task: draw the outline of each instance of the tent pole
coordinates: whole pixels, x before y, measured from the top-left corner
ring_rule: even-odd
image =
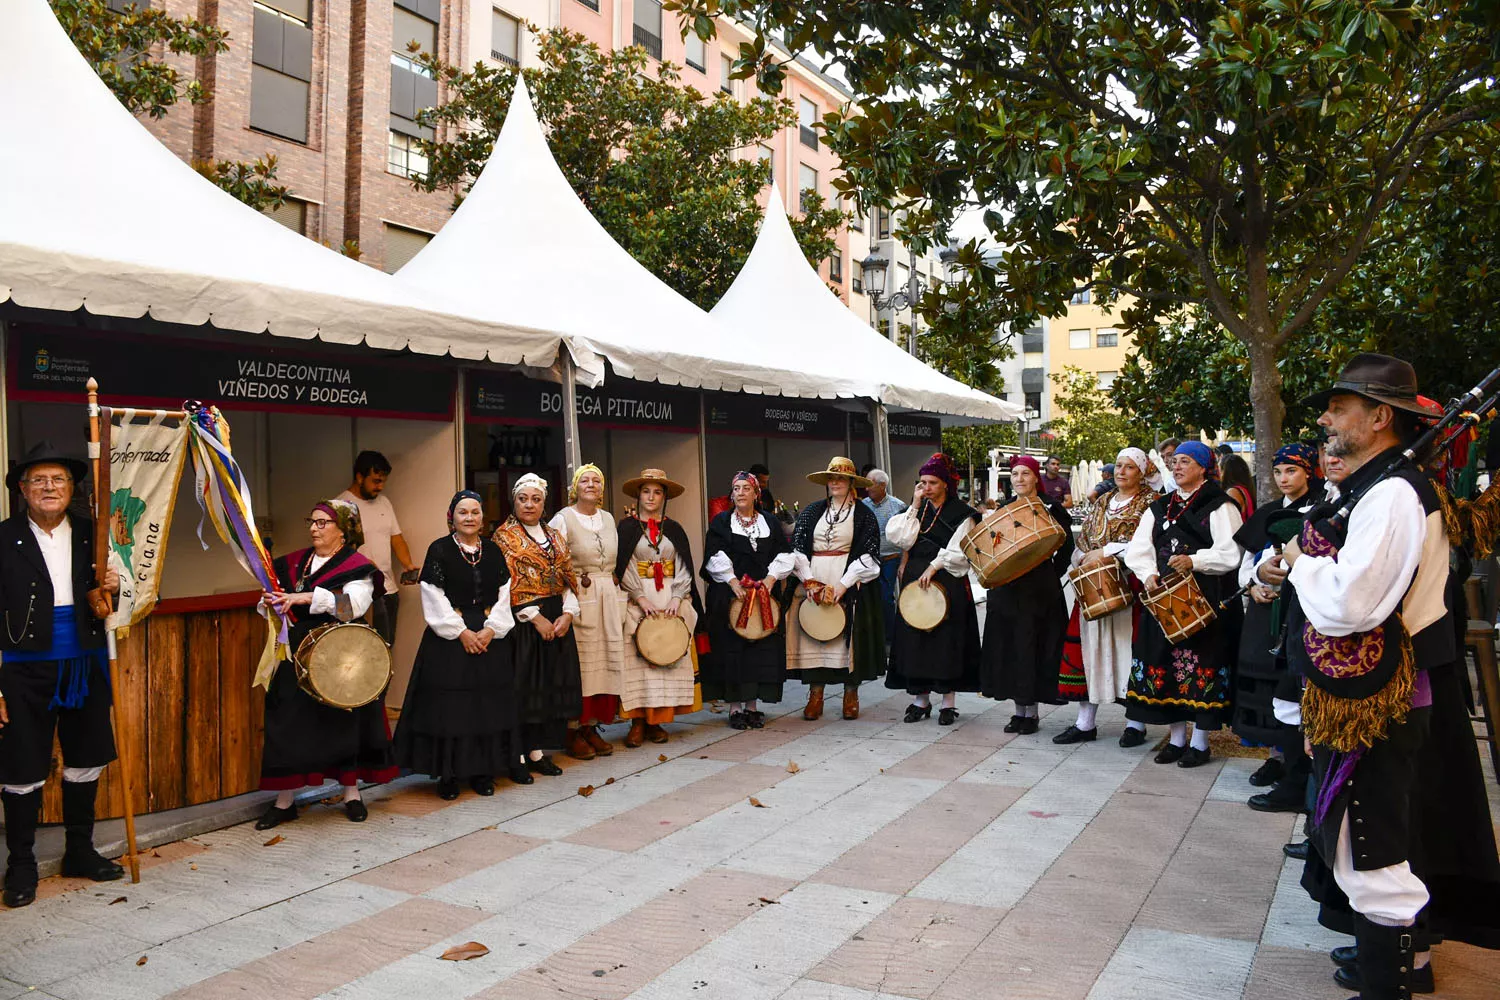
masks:
[[[9,467],[9,423],[8,400],[8,327],[4,320],[0,320],[0,471],[8,473]],[[8,518],[10,514],[10,489],[0,489],[0,519]]]
[[[559,368],[561,376],[561,395],[563,411],[565,482],[571,482],[573,476],[581,464],[576,389],[576,368],[574,359],[564,343],[559,349]]]
[[[707,466],[707,443],[706,395],[701,389],[698,393],[699,403],[698,451],[701,504],[706,526],[710,499],[709,488],[709,478]]]
[[[885,404],[878,400],[870,400],[875,460],[879,468],[891,474],[892,459],[889,432],[888,412]]]
[[[467,488],[466,443],[466,370],[460,366],[456,373],[454,401],[454,446],[456,490],[463,490]]]

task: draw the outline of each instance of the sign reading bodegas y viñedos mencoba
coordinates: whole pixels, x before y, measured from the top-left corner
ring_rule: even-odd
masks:
[[[29,324],[13,324],[10,329],[10,391],[15,400],[74,402],[82,397],[88,377],[98,378],[102,395],[109,404],[175,407],[192,398],[230,410],[289,411],[451,420],[455,379],[453,370],[418,363],[288,350],[279,346],[228,344],[111,332],[91,332]]]

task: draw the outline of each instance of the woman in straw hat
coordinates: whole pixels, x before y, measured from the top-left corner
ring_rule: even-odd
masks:
[[[665,514],[668,501],[681,495],[685,489],[659,469],[648,469],[623,484],[624,493],[636,498],[636,513],[620,522],[616,571],[629,602],[626,629],[632,636],[646,617],[682,617],[690,634],[696,631],[701,614],[688,538],[681,526]],[[679,713],[693,712],[695,659],[691,646],[670,666],[660,667],[643,659],[632,642],[624,649],[623,714],[632,721],[625,742],[628,747],[639,747],[646,740],[664,744],[669,736],[662,727]]]
[[[858,687],[861,682],[879,677],[884,671],[884,625],[879,590],[863,586],[879,578],[880,531],[874,512],[857,499],[855,488],[868,488],[872,480],[855,474],[855,464],[847,457],[834,457],[826,469],[806,476],[811,483],[825,486],[828,496],[805,507],[797,517],[792,543],[796,562],[794,571],[801,583],[793,599],[787,630],[787,670],[809,686],[809,699],[802,716],[811,721],[822,716],[825,683],[843,684],[842,718],[854,719],[859,716]],[[804,601],[845,607],[845,630],[834,638],[823,642],[808,635],[800,623],[799,612]]]
[[[749,639],[736,630],[730,616],[731,605],[736,599],[746,598],[744,611],[771,617],[771,590],[794,569],[795,560],[780,524],[756,507],[761,490],[755,475],[741,471],[732,478],[730,495],[734,506],[712,519],[706,536],[703,575],[709,582],[706,605],[711,650],[702,665],[703,698],[730,702],[729,726],[737,729],[762,728],[765,716],[757,708],[758,701],[780,702],[785,675],[786,644],[779,626],[760,639]]]
[[[566,539],[579,587],[576,593],[579,609],[574,626],[580,665],[583,702],[577,724],[568,734],[567,753],[582,761],[613,754],[613,748],[599,733],[597,727],[615,722],[620,707],[626,646],[623,625],[626,598],[616,582],[617,530],[613,516],[604,508],[605,478],[598,466],[586,463],[575,472],[569,492],[572,504],[559,510],[548,525]]]

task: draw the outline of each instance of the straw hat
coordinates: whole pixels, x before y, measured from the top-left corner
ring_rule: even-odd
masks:
[[[846,457],[839,456],[831,459],[826,470],[810,474],[805,477],[810,482],[819,485],[826,485],[830,478],[836,476],[844,477],[850,480],[853,486],[857,488],[869,488],[872,484],[872,480],[857,474],[856,467],[852,460]]]
[[[651,483],[657,484],[665,488],[668,499],[672,499],[681,495],[685,488],[680,484],[668,478],[663,470],[651,468],[642,470],[640,476],[628,480],[622,484],[622,492],[628,497],[637,497],[642,486]]]

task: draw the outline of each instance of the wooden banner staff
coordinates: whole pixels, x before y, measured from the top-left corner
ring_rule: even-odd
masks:
[[[92,376],[87,382],[89,425],[89,452],[94,484],[93,502],[95,579],[106,607],[113,609],[113,597],[102,589],[108,566],[110,523],[110,432],[111,410],[98,406],[98,383]],[[123,788],[123,815],[126,834],[128,864],[132,883],[140,882],[133,804],[134,783],[130,741],[127,737],[121,698],[121,685],[115,631],[106,626],[106,633],[112,701],[112,716],[120,777]]]

